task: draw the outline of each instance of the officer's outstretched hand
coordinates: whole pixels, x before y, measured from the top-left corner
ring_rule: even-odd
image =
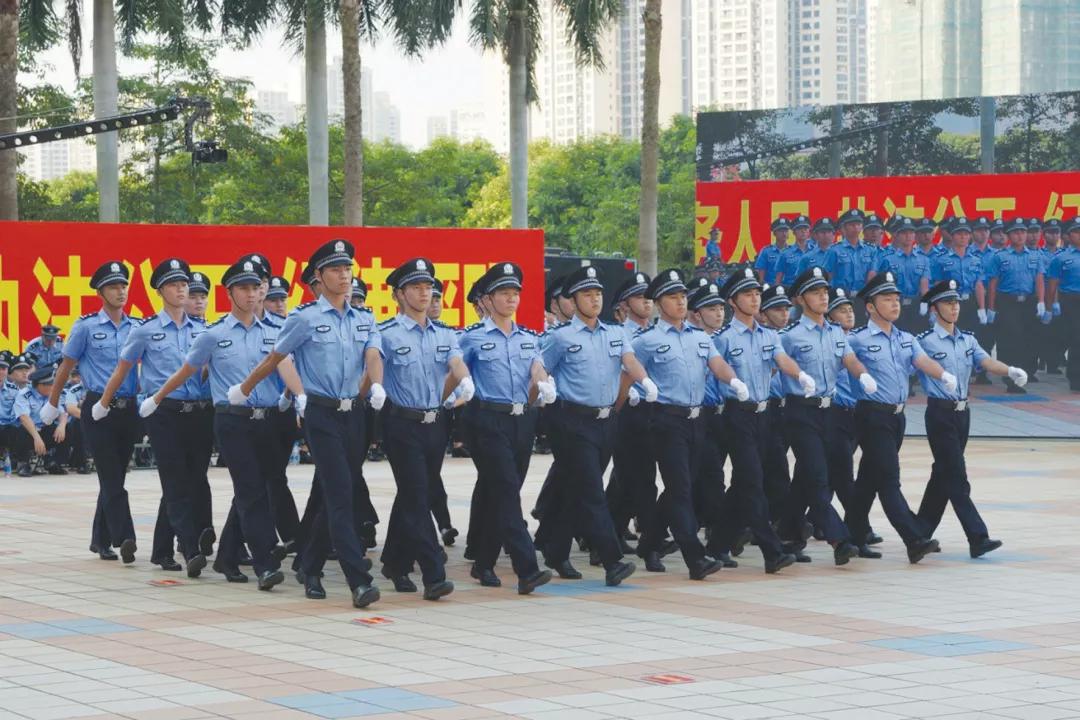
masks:
[[[800,371],[798,378],[798,381],[804,393],[804,396],[808,398],[816,394],[816,383],[812,377],[804,371]]]
[[[372,383],[369,394],[369,401],[372,408],[376,411],[381,410],[386,400],[387,395],[383,386],[379,383]]]
[[[227,397],[230,404],[242,406],[247,404],[249,397],[242,392],[240,383],[230,386],[227,392]]]
[[[868,373],[864,372],[859,377],[860,384],[864,392],[868,395],[872,395],[877,392],[878,388],[875,378]]]
[[[655,383],[650,378],[646,377],[640,383],[645,392],[644,398],[646,402],[652,403],[657,401],[659,392],[659,390]]]
[[[1042,324],[1047,325],[1051,323],[1053,317],[1052,313],[1048,311],[1042,314],[1039,319]]]
[[[460,397],[463,402],[469,402],[475,394],[475,386],[471,376],[466,376],[459,382],[458,387]]]
[[[951,393],[955,392],[958,387],[958,381],[956,376],[946,371],[942,375],[940,379],[946,390]]]
[[[1044,302],[1038,302],[1036,309],[1036,315],[1040,318],[1045,314],[1046,310]]]
[[[992,324],[996,321],[997,312],[994,310],[987,309],[986,313],[987,317],[987,324]]]
[[[1061,316],[1062,312],[1060,302],[1054,302],[1052,305],[1052,313],[1054,317]]]
[[[920,316],[924,317],[927,315],[929,308],[928,303],[922,302],[919,306],[919,312]]]
[[[91,409],[91,414],[94,421],[101,421],[110,413],[110,408],[102,406],[100,402],[95,402]]]
[[[153,414],[158,409],[158,403],[153,398],[153,396],[148,396],[140,405],[139,412],[140,416],[144,418]]]
[[[641,396],[635,387],[631,386],[628,390],[628,402],[631,407],[635,407],[639,404],[641,400]]]
[[[743,381],[736,377],[730,381],[729,386],[735,391],[737,400],[741,402],[747,401],[749,397],[749,390],[747,386]]]
[[[1008,369],[1008,377],[1013,380],[1018,387],[1022,387],[1028,383],[1028,376],[1026,371],[1020,368],[1010,366]]]
[[[982,308],[977,310],[977,314],[978,320],[980,325],[984,325],[988,324],[988,315],[986,310]]]
[[[288,409],[292,403],[291,398],[284,393],[282,393],[279,398],[277,405],[280,412],[284,412],[288,410]]]
[[[549,379],[537,382],[537,386],[542,405],[548,405],[552,404],[556,401],[557,395],[556,385],[554,377],[549,377]]]
[[[58,408],[49,403],[45,403],[41,408],[39,412],[39,416],[44,426],[45,425],[50,425],[58,418],[60,413]]]
[[[295,406],[299,417],[303,419],[305,411],[307,400],[306,394],[301,394],[295,397]]]

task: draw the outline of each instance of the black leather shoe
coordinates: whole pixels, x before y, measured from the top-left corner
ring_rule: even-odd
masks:
[[[271,548],[270,555],[276,562],[281,563],[287,556],[288,552],[284,546],[279,544],[276,544]]]
[[[51,475],[67,475],[68,471],[58,464],[48,464],[46,468],[47,473]]]
[[[752,533],[748,530],[743,530],[736,538],[732,545],[731,554],[735,557],[740,557],[745,547],[752,539]]]
[[[714,556],[717,560],[721,562],[724,568],[738,568],[738,562],[733,559],[729,553],[719,553]]]
[[[196,578],[200,576],[202,569],[206,568],[207,562],[206,557],[200,553],[186,560],[186,573],[189,578]]]
[[[212,569],[216,572],[225,576],[226,580],[231,583],[244,583],[248,582],[248,576],[240,571],[238,567],[225,565],[219,557],[213,562]]]
[[[666,566],[661,562],[659,552],[648,552],[643,559],[644,561],[646,571],[659,573],[660,572],[666,572]]]
[[[183,568],[174,558],[170,557],[152,561],[152,562],[160,566],[162,570],[169,571],[181,571]]]
[[[606,569],[605,580],[606,586],[617,586],[624,580],[629,577],[635,572],[636,568],[634,563],[627,561],[620,561]]]
[[[91,545],[90,551],[97,553],[100,559],[114,561],[119,559],[118,555],[110,548],[108,547],[101,549]]]
[[[916,564],[924,558],[928,553],[937,552],[940,548],[938,541],[931,539],[920,539],[911,544],[907,549],[910,564]]]
[[[556,572],[561,579],[574,580],[582,579],[581,573],[571,564],[569,559],[561,562],[552,564],[545,561],[545,566]]]
[[[16,475],[20,477],[32,477],[33,473],[28,463],[20,463],[17,467],[16,471]]]
[[[867,536],[864,545],[875,545],[883,543],[883,538],[871,529],[867,534]]]
[[[248,566],[252,565],[252,559],[250,555],[245,552],[241,555],[238,561],[238,565],[243,566]]]
[[[765,572],[768,574],[774,574],[796,562],[796,556],[789,553],[783,553],[771,560],[765,559]]]
[[[440,535],[444,546],[449,547],[454,545],[456,539],[459,535],[459,531],[451,526],[450,528],[440,529]]]
[[[423,599],[430,601],[436,601],[452,593],[454,589],[453,583],[449,579],[424,586]]]
[[[267,591],[284,581],[284,575],[280,569],[278,570],[268,570],[259,575],[257,580],[258,584],[259,591]]]
[[[664,557],[679,551],[679,545],[673,540],[665,540],[662,544],[659,550],[660,557]]]
[[[865,559],[880,559],[883,555],[879,552],[872,549],[867,545],[862,545],[858,547],[858,557]]]
[[[851,559],[859,556],[859,549],[847,541],[839,543],[835,548],[833,553],[835,565],[839,566],[847,564]]]
[[[326,599],[326,593],[321,582],[321,578],[317,577],[309,577],[303,582],[305,590],[305,597],[312,599]]]
[[[536,588],[546,584],[552,579],[552,573],[548,570],[539,570],[528,577],[519,579],[518,586],[518,595],[526,595],[532,593]]]
[[[214,551],[213,545],[217,538],[213,528],[209,527],[202,530],[199,536],[198,541],[199,550],[202,555],[206,557],[212,556]]]
[[[999,540],[985,538],[969,545],[969,549],[971,558],[978,558],[1001,547],[1003,543]]]
[[[381,596],[379,589],[371,585],[360,585],[352,589],[352,600],[354,608],[363,608],[379,600]]]
[[[470,576],[479,581],[480,585],[484,587],[501,587],[501,581],[491,568],[481,569],[474,563],[470,571]]]
[[[590,566],[597,567],[603,566],[602,560],[599,553],[596,549],[591,549],[589,552],[589,562]]]
[[[132,538],[128,538],[122,542],[119,549],[121,558],[124,564],[130,564],[134,562],[137,549],[136,541]]]
[[[398,575],[394,576],[389,574],[384,571],[383,576],[390,580],[393,584],[395,591],[401,593],[413,593],[417,592],[417,587],[407,574]]]
[[[689,566],[689,577],[693,580],[703,580],[710,575],[722,570],[723,565],[720,561],[706,557],[704,557],[692,562]]]
[[[783,546],[783,552],[794,556],[797,563],[811,563],[813,559],[804,552],[804,548],[798,547],[785,543]]]

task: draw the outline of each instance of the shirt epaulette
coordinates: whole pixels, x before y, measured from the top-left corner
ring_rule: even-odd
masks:
[[[463,328],[462,332],[469,332],[476,329],[483,327],[484,323],[481,321],[468,326]]]
[[[921,333],[916,336],[917,339],[921,339],[931,334],[932,333],[932,329],[927,329]]]
[[[970,336],[975,337],[975,333],[974,332],[965,330],[961,330],[961,333],[965,335],[969,335]]]
[[[215,327],[223,322],[227,316],[222,316],[222,317],[206,326],[207,331],[208,330]]]
[[[306,303],[302,304],[296,308],[295,308],[294,312],[301,311],[317,304],[317,301],[313,301]]]
[[[432,319],[428,321],[437,327],[440,327],[445,329],[457,331],[458,328],[449,325],[437,319]]]
[[[283,320],[287,319],[285,315],[282,315],[268,310],[267,313],[268,314],[272,316],[281,320]]]
[[[525,333],[530,335],[539,337],[541,333],[538,333],[534,330],[528,327],[519,325],[518,328]]]
[[[22,388],[19,392],[20,395],[24,395],[28,396],[30,394],[32,387],[29,385],[25,386],[27,387]]]
[[[82,320],[91,318],[97,315],[99,313],[95,312],[90,312],[79,317],[78,320]]]
[[[862,325],[864,326],[859,326],[852,329],[851,332],[852,334],[860,332],[867,329],[869,327],[866,325]]]
[[[827,319],[825,321],[826,325],[842,329],[841,325],[840,324]]]
[[[556,330],[569,326],[571,324],[570,321],[566,321],[555,325],[549,328],[546,332],[550,332]]]
[[[389,329],[397,325],[397,318],[395,317],[381,322],[377,324],[379,330],[384,330]]]

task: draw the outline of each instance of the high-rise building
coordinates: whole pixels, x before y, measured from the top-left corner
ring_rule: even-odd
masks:
[[[464,143],[479,139],[488,138],[488,117],[482,106],[476,104],[451,109],[449,120],[449,135]]]
[[[870,49],[868,39],[867,0],[789,0],[787,4],[789,33],[788,54],[789,105],[823,105],[867,102],[869,98],[868,74]],[[896,0],[897,4],[907,0]]]
[[[401,121],[399,108],[392,104],[389,94],[385,92],[375,92],[373,95],[374,123],[372,135],[376,143],[386,140],[396,143],[401,143]]]
[[[618,112],[617,132],[625,138],[640,138],[643,113],[645,46],[645,30],[643,18],[645,0],[622,0],[622,11],[618,20],[616,43],[613,57],[605,57],[606,65],[616,72]],[[685,84],[689,77],[689,47],[684,38],[688,27],[684,21],[689,15],[690,0],[677,0],[663,4],[660,52],[660,77],[659,119],[662,126],[675,115],[689,113],[690,107]]]
[[[447,116],[429,116],[427,119],[427,143],[430,144],[435,140],[442,137],[447,137],[451,135],[449,122]]]
[[[48,181],[57,179],[75,171],[92,172],[96,171],[96,153],[93,141],[86,139],[71,139],[34,145],[17,151],[24,157],[18,171],[37,181]],[[131,150],[128,144],[120,143],[120,161],[122,162],[131,156]]]
[[[280,90],[257,90],[255,103],[257,111],[271,117],[271,130],[275,133],[284,126],[295,124],[298,116],[297,104],[291,101],[286,91]]]

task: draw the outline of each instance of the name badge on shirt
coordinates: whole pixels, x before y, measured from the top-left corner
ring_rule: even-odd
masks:
[[[1071,259],[1067,260],[1064,260],[1062,263],[1063,266],[1070,266],[1074,261]]]
[[[836,347],[838,348],[842,348],[846,347],[846,341],[841,340],[836,342]]]
[[[233,344],[233,340],[222,340],[217,343],[217,347],[225,348],[229,347]]]
[[[450,350],[450,346],[437,346],[436,348],[436,352],[449,352]]]
[[[808,352],[812,350],[812,345],[804,345],[797,348],[801,352]]]
[[[669,351],[671,346],[669,345],[663,345],[658,347],[656,352],[659,354],[663,354]]]
[[[533,343],[523,343],[520,347],[521,350],[530,350],[535,349],[535,344]]]
[[[491,350],[496,347],[496,343],[484,343],[479,347],[483,350]],[[579,348],[580,350],[580,346],[576,346]]]
[[[276,341],[275,339],[271,338],[264,338],[263,340],[263,344],[268,345],[274,345]]]
[[[579,352],[582,348],[582,346],[580,345],[572,345],[567,348],[567,352],[571,353],[575,353]]]
[[[906,349],[912,347],[912,342],[908,341],[909,342],[903,342],[901,343],[901,347]]]
[[[867,346],[867,350],[874,353],[878,352],[882,349],[880,345],[869,345],[871,346]]]
[[[974,348],[970,348],[966,350],[965,354],[966,356],[970,356],[974,354]]]
[[[743,352],[743,348],[735,348],[730,351],[730,356],[735,357],[740,356]]]
[[[97,332],[92,335],[92,338],[96,340],[103,340],[107,338],[108,337],[106,333],[102,332]]]
[[[947,353],[943,352],[937,352],[932,354],[932,358],[935,360],[942,360],[947,358]]]
[[[763,347],[763,351],[766,352],[771,352],[775,350],[775,345],[766,345],[764,346]]]
[[[356,330],[359,331],[365,331],[370,330],[370,324],[359,324],[357,325],[356,326]]]
[[[396,349],[396,353],[400,355],[405,355],[411,352],[411,347],[407,346],[403,346]]]
[[[702,349],[708,349],[710,343],[706,342],[699,342],[698,346]]]
[[[315,327],[315,331],[321,333],[326,333],[330,332],[331,328],[329,325],[320,325]]]
[[[162,340],[166,338],[166,334],[164,333],[155,333],[151,335],[151,340],[157,341]]]
[[[609,342],[610,346],[615,347],[620,347],[624,344],[622,340],[614,340]]]

